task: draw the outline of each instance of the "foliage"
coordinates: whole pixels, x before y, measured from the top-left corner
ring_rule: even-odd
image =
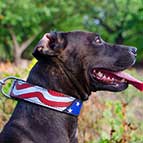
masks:
[[[142,27],[143,19],[143,1],[141,0],[109,0],[103,1],[97,0],[96,2],[96,6],[91,6],[90,14],[87,14],[86,17],[85,22],[85,26],[91,31],[96,31],[102,34],[105,40],[116,43],[122,44],[126,44],[130,45],[135,46],[138,48],[138,60],[141,60],[143,57],[142,47],[143,41],[143,31]]]
[[[7,0],[5,1],[1,1],[0,4],[0,26],[2,30],[0,31],[0,35],[2,35],[0,39],[2,42],[1,47],[3,47],[3,52],[7,53],[9,59],[12,55],[15,59],[17,55],[21,57],[25,49],[29,46],[36,36],[41,34],[41,32],[43,36],[43,32],[51,31],[51,29],[61,29],[61,27],[67,27],[68,30],[72,29],[72,24],[74,28],[79,28],[75,25],[82,25],[77,21],[80,19],[79,14],[75,15],[72,14],[73,9],[73,5],[75,5],[75,3],[62,1],[60,3],[56,0],[52,1],[53,0],[45,1],[39,0],[35,1],[27,0],[24,1],[20,0],[16,2],[13,0],[9,1]],[[2,58],[7,58],[5,53],[4,57],[1,54]],[[72,6],[70,7],[72,8],[67,8],[68,5]],[[66,18],[70,16],[70,20]],[[62,25],[62,21],[66,22]],[[72,23],[73,19],[76,22]],[[13,52],[8,52],[8,51],[12,51]]]
[[[50,0],[46,1],[40,0],[26,0],[24,1],[20,0],[16,2],[13,0],[2,0],[0,3],[0,44],[0,52],[2,52],[0,59],[8,59],[12,60],[15,54],[19,52],[14,52],[16,45],[18,45],[21,57],[29,58],[31,51],[41,36],[46,32],[53,30],[68,31],[80,29],[81,30],[87,30],[100,33],[104,39],[110,42],[119,43],[129,44],[138,47],[138,51],[139,56],[138,60],[142,60],[142,50],[143,38],[142,36],[143,32],[142,28],[143,16],[143,4],[142,0],[102,0],[104,1],[97,0],[93,1],[85,0],[76,0],[71,1],[61,0]],[[29,40],[31,41],[27,44],[25,43]],[[21,47],[25,44],[24,48]]]

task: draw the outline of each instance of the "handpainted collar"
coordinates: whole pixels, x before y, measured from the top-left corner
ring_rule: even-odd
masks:
[[[16,79],[13,83],[10,93],[10,97],[12,98],[21,99],[38,105],[42,106],[58,111],[72,115],[77,116],[81,113],[80,112],[82,105],[82,101],[80,100],[65,94],[61,93],[51,90],[43,88],[39,86],[30,84],[22,80],[18,79]]]

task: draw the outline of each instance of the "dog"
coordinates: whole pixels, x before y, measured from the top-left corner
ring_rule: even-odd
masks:
[[[27,79],[27,82],[36,85],[40,86],[44,88],[51,89],[71,96],[82,101],[87,100],[91,93],[91,91],[96,92],[96,91],[105,90],[115,92],[124,90],[128,87],[128,83],[124,80],[111,74],[117,72],[122,71],[132,66],[135,62],[136,53],[137,49],[134,47],[114,44],[110,44],[104,41],[99,34],[91,32],[81,31],[73,31],[71,32],[56,32],[46,33],[39,42],[34,49],[33,56],[39,60],[32,69]],[[0,143],[78,143],[77,130],[77,125],[78,117],[63,113],[43,107],[21,100],[20,100],[17,105],[9,121],[5,126],[3,130],[0,135]]]

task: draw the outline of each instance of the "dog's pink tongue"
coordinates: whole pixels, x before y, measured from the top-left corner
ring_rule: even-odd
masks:
[[[142,82],[128,74],[129,73],[121,72],[114,72],[113,74],[121,78],[125,79],[128,83],[132,85],[141,91],[143,91],[143,82]]]

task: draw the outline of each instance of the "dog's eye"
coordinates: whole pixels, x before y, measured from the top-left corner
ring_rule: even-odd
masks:
[[[95,39],[96,44],[101,44],[102,42],[99,36],[96,36]]]

